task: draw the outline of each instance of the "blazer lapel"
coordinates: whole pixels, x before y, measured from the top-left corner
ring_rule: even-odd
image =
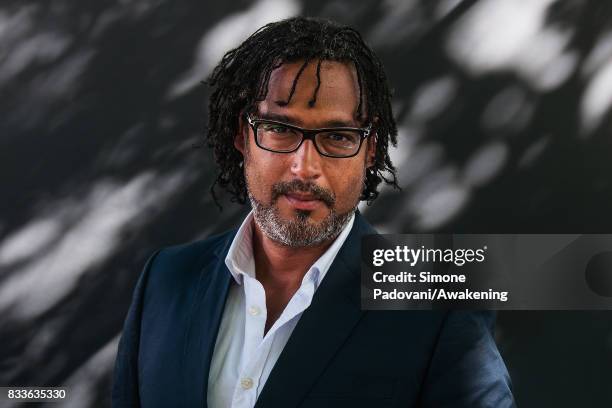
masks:
[[[354,225],[347,239],[315,294],[311,305],[302,315],[289,340],[274,367],[256,403],[255,408],[274,407],[297,407],[325,368],[329,360],[333,358],[363,314],[360,307],[360,251],[362,235],[376,232],[372,229],[357,212]],[[295,376],[287,375],[292,372],[298,372]]]
[[[202,267],[197,288],[196,300],[191,310],[191,321],[186,336],[186,340],[183,358],[183,381],[185,407],[207,407],[207,388],[208,378],[212,356],[222,316],[231,281],[231,275],[224,262],[225,256],[235,234],[229,234],[227,240],[220,245],[215,252],[216,258],[216,263]]]

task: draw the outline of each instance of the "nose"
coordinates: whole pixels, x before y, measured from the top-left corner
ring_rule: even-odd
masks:
[[[311,140],[305,140],[296,152],[292,153],[291,164],[291,172],[294,177],[304,180],[316,180],[321,174],[321,156],[316,149],[316,148]]]

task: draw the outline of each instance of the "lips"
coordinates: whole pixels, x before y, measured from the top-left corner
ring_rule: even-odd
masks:
[[[285,199],[288,201],[291,206],[297,209],[306,210],[313,210],[323,202],[311,195],[305,194],[289,193],[284,195]]]

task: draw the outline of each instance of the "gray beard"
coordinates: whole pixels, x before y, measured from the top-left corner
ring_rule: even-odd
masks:
[[[309,222],[310,211],[296,211],[296,219],[284,220],[280,215],[278,209],[274,204],[268,205],[262,203],[257,200],[248,192],[249,198],[253,209],[254,219],[256,224],[266,236],[275,242],[288,247],[295,248],[317,246],[329,240],[335,239],[346,225],[355,211],[357,206],[345,213],[339,214],[331,207],[330,212],[321,222],[316,224]]]

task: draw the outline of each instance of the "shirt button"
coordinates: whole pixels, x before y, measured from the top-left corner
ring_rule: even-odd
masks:
[[[257,316],[259,315],[261,311],[259,307],[255,306],[251,306],[249,309],[249,314],[253,316]]]
[[[240,380],[240,384],[243,389],[248,389],[252,388],[253,384],[253,380],[250,378],[244,378]]]

